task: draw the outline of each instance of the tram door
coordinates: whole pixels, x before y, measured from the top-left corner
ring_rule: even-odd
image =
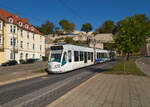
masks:
[[[87,63],[87,52],[84,52],[84,63]]]

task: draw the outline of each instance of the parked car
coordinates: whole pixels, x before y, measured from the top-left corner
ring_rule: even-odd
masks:
[[[36,59],[27,59],[25,62],[25,64],[35,63],[36,61]]]
[[[4,63],[3,62],[1,66],[6,66],[17,65],[19,63],[15,60],[10,60]]]

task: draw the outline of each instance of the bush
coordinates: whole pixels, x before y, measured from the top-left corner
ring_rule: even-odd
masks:
[[[48,61],[48,56],[43,56],[42,59],[44,61]]]
[[[25,62],[25,60],[21,59],[19,60],[20,64],[24,64]]]

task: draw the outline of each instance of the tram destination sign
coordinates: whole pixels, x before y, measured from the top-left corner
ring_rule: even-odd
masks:
[[[51,50],[63,50],[63,46],[53,46],[52,45]]]

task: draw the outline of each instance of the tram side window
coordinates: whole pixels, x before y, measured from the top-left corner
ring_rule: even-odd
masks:
[[[91,62],[93,62],[93,52],[91,52]]]
[[[72,53],[70,49],[68,52],[68,61],[71,62],[72,62]]]
[[[90,60],[90,52],[88,52],[88,60]]]
[[[84,52],[80,51],[80,61],[83,61],[83,53]]]
[[[78,51],[74,51],[74,60],[75,62],[79,61],[79,52]]]
[[[97,53],[97,59],[101,58],[100,57],[100,53]]]
[[[67,62],[67,53],[65,51],[64,54],[62,62],[62,66],[66,64]]]

